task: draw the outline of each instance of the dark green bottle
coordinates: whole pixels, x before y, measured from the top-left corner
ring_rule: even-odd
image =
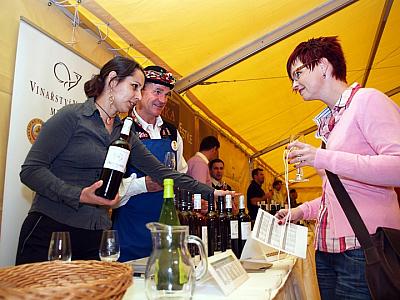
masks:
[[[214,195],[215,194],[211,193],[207,195],[208,205],[208,213],[206,214],[207,232],[207,236],[208,244],[207,242],[208,252],[208,257],[213,256],[215,251],[216,251],[217,246],[218,228],[218,215],[216,211],[215,210]]]

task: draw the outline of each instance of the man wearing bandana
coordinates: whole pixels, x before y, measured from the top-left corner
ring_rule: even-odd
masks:
[[[113,211],[113,229],[118,230],[120,240],[121,250],[119,261],[126,261],[143,257],[149,256],[152,249],[152,244],[150,232],[144,225],[149,222],[158,221],[163,201],[162,186],[132,166],[127,166],[126,175],[130,175],[130,179],[124,180],[125,186],[121,186],[120,193],[122,197],[120,207]],[[149,66],[144,69],[145,77],[145,84],[142,93],[142,98],[134,108],[131,114],[138,137],[153,155],[163,162],[166,152],[173,152],[176,157],[176,169],[180,172],[186,172],[187,165],[183,155],[183,140],[175,126],[162,120],[160,114],[166,105],[176,81],[172,74],[160,66]]]

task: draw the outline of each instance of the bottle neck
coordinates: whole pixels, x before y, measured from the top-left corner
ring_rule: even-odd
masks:
[[[208,204],[208,212],[215,211],[215,208],[214,201],[209,201]]]
[[[224,211],[224,197],[219,196],[218,199],[218,209],[220,213],[223,213]]]
[[[242,196],[240,196],[239,201],[239,211],[244,211],[245,209],[244,197]]]
[[[215,211],[214,196],[214,195],[215,194],[211,193],[207,195],[208,205],[208,212]]]
[[[130,117],[126,117],[128,118],[125,118],[122,129],[121,128],[120,138],[121,138],[127,141],[129,138],[131,128],[133,123],[133,119]]]
[[[229,195],[227,196],[225,198],[225,203],[226,201],[225,206],[227,210],[229,209],[232,209],[232,199],[231,197],[227,197],[231,195]]]
[[[168,198],[172,199],[174,198],[174,194],[173,185],[164,185],[164,187],[163,198],[168,199]]]

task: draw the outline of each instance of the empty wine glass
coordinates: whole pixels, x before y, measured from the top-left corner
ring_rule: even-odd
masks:
[[[164,159],[164,165],[169,168],[171,169],[175,169],[176,167],[176,160],[175,153],[173,152],[166,152]]]
[[[48,252],[48,260],[50,261],[57,260],[69,262],[71,261],[71,255],[72,257],[71,249],[71,245],[69,232],[53,232],[52,234]]]
[[[306,182],[310,180],[305,178],[304,179],[304,175],[302,167],[299,167],[299,163],[298,163],[293,166],[296,168],[296,175],[294,179],[291,179],[288,181],[292,183],[297,182]],[[292,142],[298,141],[304,143],[305,143],[305,140],[304,135],[299,133],[300,134],[295,134],[290,136],[289,141],[289,143],[294,143]],[[290,151],[298,149],[295,147],[293,147],[288,150]],[[297,156],[300,157],[302,156]]]
[[[120,255],[120,246],[119,242],[118,233],[116,230],[104,230],[102,234],[102,237],[99,250],[99,256],[102,261],[113,262],[113,261],[117,261]]]

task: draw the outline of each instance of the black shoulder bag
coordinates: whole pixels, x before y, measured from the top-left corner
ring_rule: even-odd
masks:
[[[366,278],[372,298],[376,300],[400,299],[400,230],[396,229],[382,227],[378,227],[375,234],[370,235],[354,204],[339,178],[336,174],[326,170],[327,176],[335,194],[364,252],[366,260]]]

